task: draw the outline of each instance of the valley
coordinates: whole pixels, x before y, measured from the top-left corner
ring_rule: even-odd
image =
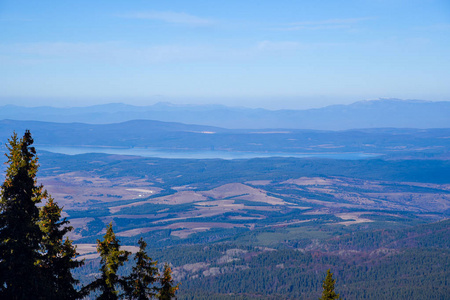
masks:
[[[84,285],[96,277],[99,261],[95,243],[104,236],[106,227],[111,221],[124,249],[135,253],[137,242],[142,236],[147,242],[149,254],[160,264],[170,261],[176,282],[182,282],[178,299],[314,299],[319,296],[324,273],[331,267],[338,279],[337,288],[346,299],[403,298],[414,293],[413,299],[440,299],[449,285],[441,281],[449,276],[450,254],[449,234],[450,198],[450,132],[446,129],[366,129],[342,131],[269,130],[233,130],[175,123],[143,121],[101,125],[4,121],[0,124],[1,152],[6,152],[5,143],[12,129],[33,128],[40,165],[37,179],[63,208],[62,214],[75,229],[68,234],[77,246],[80,260],[85,260],[86,265],[73,273]],[[185,156],[165,157],[146,156],[146,150],[160,153],[180,153]],[[123,272],[132,268],[128,263]],[[196,153],[195,159],[186,153]],[[232,152],[243,154],[237,158]]]
[[[390,223],[425,222],[444,218],[448,213],[450,206],[450,184],[397,182],[351,178],[339,176],[315,177],[303,177],[275,180],[269,177],[252,182],[251,174],[237,182],[230,180],[216,181],[212,184],[188,181],[183,186],[173,185],[170,178],[136,177],[104,178],[99,169],[89,172],[72,172],[64,173],[64,170],[46,170],[44,165],[43,171],[57,173],[58,175],[40,177],[41,181],[49,192],[65,207],[65,212],[73,224],[81,224],[75,232],[85,232],[84,236],[77,235],[72,238],[87,238],[91,235],[97,236],[98,232],[87,230],[91,222],[101,222],[106,224],[112,221],[121,225],[116,229],[119,236],[129,237],[168,230],[172,239],[183,239],[202,232],[206,234],[213,229],[253,230],[260,227],[280,227],[327,219],[328,224],[346,225],[379,222],[386,218]],[[145,164],[145,158],[135,158],[134,163]],[[189,174],[178,174],[174,180],[178,181]],[[204,169],[205,173],[214,173],[214,170]],[[84,218],[75,218],[81,214]]]
[[[438,298],[445,290],[438,279],[448,275],[448,269],[439,269],[450,262],[449,226],[450,200],[450,167],[448,161],[418,160],[347,160],[280,158],[261,158],[246,160],[195,159],[169,159],[97,154],[63,155],[46,152],[41,155],[40,180],[46,188],[64,207],[64,213],[74,227],[71,237],[80,249],[80,259],[87,259],[87,266],[77,273],[80,278],[90,279],[92,270],[98,262],[94,244],[104,233],[106,224],[112,221],[118,236],[128,251],[136,251],[136,241],[142,236],[148,241],[152,257],[160,262],[171,261],[176,280],[184,283],[178,299],[312,299],[318,296],[323,272],[332,267],[339,279],[337,286],[346,298],[364,299],[357,291],[361,286],[382,298],[402,297],[411,291],[410,282],[414,282],[416,298]],[[370,287],[381,279],[386,280],[382,287],[374,290]],[[428,294],[429,285],[443,287]],[[411,265],[410,260],[419,260],[425,262]],[[422,275],[427,273],[425,281],[419,281]],[[263,284],[275,280],[275,286]],[[396,278],[398,271],[404,276]]]

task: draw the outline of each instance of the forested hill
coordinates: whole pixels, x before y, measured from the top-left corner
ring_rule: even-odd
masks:
[[[155,149],[225,151],[299,153],[338,153],[353,152],[370,153],[407,157],[411,156],[424,158],[440,156],[445,159],[450,152],[450,129],[397,129],[393,128],[375,129],[361,129],[338,131],[299,130],[291,129],[238,129],[234,130],[208,126],[146,120],[137,120],[114,124],[53,123],[48,122],[3,120],[0,123],[0,140],[2,147],[10,136],[13,131],[21,132],[27,129],[31,130],[36,141],[36,145],[63,146],[91,146],[98,147],[151,148]]]
[[[347,105],[334,105],[316,109],[296,110],[279,110],[254,109],[239,107],[229,107],[217,105],[197,105],[183,106],[166,103],[159,103],[148,106],[136,106],[121,104],[109,104],[84,107],[59,108],[53,107],[24,107],[9,105],[0,107],[0,119],[31,120],[59,122],[110,123],[114,123],[140,119],[187,123],[230,128],[249,128],[253,129],[270,128],[286,128],[332,130],[341,130],[359,128],[395,127],[400,128],[450,128],[450,102],[439,102],[387,99],[382,100],[362,101]]]

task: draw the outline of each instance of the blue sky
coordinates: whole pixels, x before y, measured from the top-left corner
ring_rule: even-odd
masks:
[[[112,102],[146,105],[161,101],[180,103],[216,103],[274,108],[303,108],[381,98],[421,99],[437,101],[450,99],[450,1],[417,0],[299,1],[192,1],[188,0],[180,1],[44,1],[0,0],[0,104],[72,106]]]

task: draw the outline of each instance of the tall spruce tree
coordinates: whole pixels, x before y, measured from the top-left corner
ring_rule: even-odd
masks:
[[[63,241],[63,236],[72,228],[67,226],[68,220],[61,220],[61,210],[51,197],[44,207],[40,210],[36,205],[49,197],[43,186],[37,184],[36,175],[38,168],[38,160],[30,132],[27,130],[20,141],[15,132],[7,145],[9,151],[7,165],[6,178],[1,188],[0,211],[0,299],[75,299],[81,296],[74,287],[77,281],[72,277],[71,270],[81,265],[81,263],[73,260],[77,254],[70,240]]]
[[[35,148],[31,146],[34,142],[28,129],[20,140],[15,132],[7,145],[9,152],[6,156],[8,166],[5,180],[1,188],[0,213],[0,299],[39,299],[42,295],[40,271],[37,263],[40,258],[40,245],[42,238],[42,233],[39,227],[39,210],[37,206],[45,195],[42,186],[37,184],[36,175],[38,164]]]
[[[323,287],[322,297],[318,299],[321,300],[329,300],[340,299],[339,294],[336,294],[334,284],[335,286],[336,280],[333,280],[333,273],[330,272],[330,269],[327,270],[327,275],[322,285]]]
[[[64,236],[74,228],[66,225],[69,223],[66,218],[61,221],[61,214],[62,208],[60,208],[53,198],[49,197],[48,202],[40,209],[40,228],[43,233],[42,248],[43,255],[39,263],[44,281],[46,299],[65,299],[69,300],[82,298],[82,295],[74,287],[79,281],[73,278],[71,270],[80,266],[84,263],[73,259],[77,256],[76,250],[71,241],[67,237],[64,241]]]
[[[106,233],[103,241],[97,240],[97,251],[99,252],[101,259],[101,277],[96,280],[85,287],[83,291],[87,293],[98,290],[102,293],[96,298],[99,300],[115,300],[119,299],[119,286],[125,287],[124,279],[123,281],[117,273],[120,266],[122,266],[128,259],[130,252],[122,250],[120,250],[120,242],[116,237],[113,231],[112,224],[111,222],[107,227]]]
[[[174,284],[172,276],[172,271],[169,265],[169,264],[166,263],[164,267],[163,274],[160,280],[161,287],[160,287],[158,295],[157,295],[159,300],[170,300],[174,298],[175,298],[175,294],[179,287],[179,284],[178,284],[174,286]]]
[[[156,289],[153,285],[157,280],[158,274],[158,270],[156,266],[157,262],[152,260],[148,255],[145,250],[147,245],[145,241],[141,238],[138,242],[139,246],[139,251],[136,253],[134,258],[135,262],[135,266],[133,266],[132,271],[130,275],[126,277],[126,287],[124,288],[125,292],[124,294],[127,299],[147,300],[152,298],[156,296]]]

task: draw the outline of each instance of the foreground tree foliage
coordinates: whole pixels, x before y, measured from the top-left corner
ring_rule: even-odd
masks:
[[[119,287],[126,288],[125,280],[119,277],[117,273],[119,268],[127,261],[130,254],[128,251],[120,250],[120,242],[116,237],[112,227],[112,223],[110,223],[107,228],[103,241],[97,240],[97,251],[99,252],[101,259],[101,277],[97,279],[93,282],[86,286],[85,290],[89,293],[93,291],[100,290],[101,294],[97,299],[102,300],[114,300],[119,299]]]
[[[139,249],[134,258],[135,263],[129,276],[119,276],[118,272],[128,259],[131,253],[120,249],[120,242],[114,233],[112,223],[107,226],[103,241],[97,240],[97,251],[100,255],[101,259],[101,276],[97,279],[83,288],[83,294],[87,295],[95,291],[101,291],[96,300],[116,300],[122,297],[126,299],[130,299],[145,300],[154,298],[168,300],[173,299],[179,285],[173,286],[172,272],[168,264],[164,265],[163,276],[159,277],[158,270],[156,266],[157,262],[153,262],[145,251],[147,244],[142,238],[138,241]],[[122,295],[119,291],[123,291]]]
[[[155,292],[157,288],[153,286],[158,279],[158,270],[156,266],[157,262],[153,262],[151,258],[148,255],[145,250],[147,245],[145,241],[141,238],[138,242],[139,246],[139,251],[135,255],[134,259],[135,261],[135,265],[132,269],[131,273],[126,279],[125,295],[128,299],[132,299],[143,300],[151,299],[156,296]]]
[[[330,269],[327,270],[327,275],[324,281],[323,282],[323,288],[322,297],[318,300],[329,300],[340,299],[339,294],[336,294],[334,288],[335,290],[334,284],[335,286],[336,280],[333,279],[333,273],[330,272]]]
[[[72,260],[77,254],[70,240],[63,241],[63,236],[72,228],[63,226],[67,224],[66,220],[60,222],[61,210],[51,198],[41,210],[36,206],[48,197],[47,191],[43,190],[43,186],[37,184],[36,174],[38,169],[38,160],[30,132],[27,130],[21,140],[15,132],[7,145],[9,152],[7,162],[8,166],[5,180],[1,188],[0,213],[0,299],[76,299],[81,297],[72,286],[76,282],[71,274],[71,269],[78,267],[82,263]]]
[[[83,296],[73,287],[79,282],[73,278],[71,271],[73,269],[82,266],[83,262],[74,260],[77,254],[75,248],[72,244],[72,241],[67,238],[64,241],[64,236],[73,229],[71,226],[65,226],[69,223],[65,218],[60,222],[62,209],[58,205],[51,196],[45,206],[43,206],[40,212],[40,226],[43,233],[42,246],[43,256],[39,265],[43,273],[45,292],[47,299],[77,299]]]
[[[176,292],[179,288],[179,284],[178,284],[174,286],[174,283],[172,277],[172,272],[170,266],[166,263],[164,267],[163,274],[161,278],[160,279],[161,288],[159,290],[158,299],[161,300],[169,300],[174,298]]]
[[[39,252],[42,239],[42,233],[39,227],[39,210],[36,204],[40,203],[44,196],[42,186],[38,186],[36,180],[36,174],[38,166],[35,149],[31,146],[33,141],[28,130],[20,141],[15,133],[7,146],[9,151],[7,165],[6,178],[1,190],[0,215],[0,299],[33,299],[38,295],[42,295],[39,272],[38,262],[41,257]]]
[[[0,210],[0,299],[22,300],[35,299],[80,299],[93,291],[100,290],[101,294],[97,299],[108,300],[119,300],[119,289],[125,291],[123,295],[130,299],[150,299],[156,296],[155,291],[160,291],[158,298],[171,300],[179,286],[174,287],[170,268],[166,265],[163,278],[159,278],[156,263],[145,253],[146,243],[142,238],[139,242],[140,249],[135,256],[135,264],[130,275],[122,278],[118,274],[118,270],[128,259],[131,252],[120,250],[120,242],[114,234],[111,223],[108,227],[103,241],[98,240],[97,248],[101,258],[101,277],[78,291],[74,286],[79,282],[72,275],[72,270],[84,264],[74,259],[78,254],[71,240],[63,237],[73,229],[65,217],[61,220],[62,209],[37,182],[36,175],[38,168],[38,160],[30,132],[27,130],[21,140],[14,133],[8,144],[6,179],[1,187]],[[46,203],[39,209],[37,205],[47,198]],[[159,280],[161,288],[154,286]]]

